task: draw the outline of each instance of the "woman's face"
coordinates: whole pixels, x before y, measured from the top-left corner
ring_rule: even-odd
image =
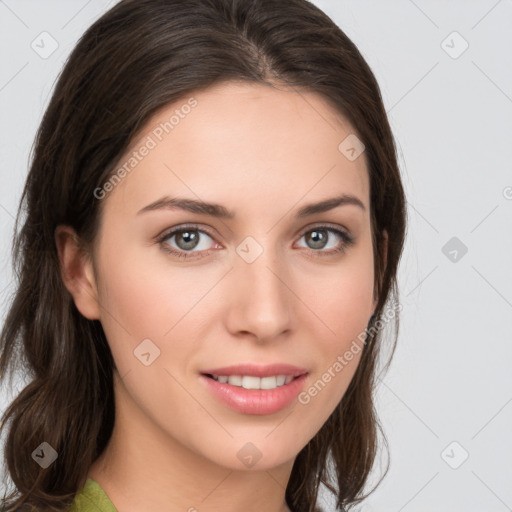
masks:
[[[164,441],[162,451],[177,444],[214,463],[231,469],[258,468],[270,468],[291,461],[322,426],[342,398],[361,358],[360,338],[374,309],[374,268],[370,222],[369,183],[364,151],[361,155],[352,127],[315,93],[282,91],[255,84],[238,84],[230,82],[197,93],[162,110],[149,121],[137,142],[118,164],[118,178],[96,193],[104,208],[95,254],[98,312],[89,316],[101,319],[120,377],[116,399],[125,401],[133,428]],[[202,374],[235,364],[263,366],[278,364],[292,365],[308,375],[274,390],[259,391],[238,386],[235,378],[223,385]],[[332,200],[331,207],[318,209],[304,207]],[[283,379],[264,379],[264,386],[273,387]],[[271,376],[289,373],[286,368],[270,369]],[[259,383],[254,379],[243,379],[247,388]],[[339,204],[334,201],[342,196],[354,198]],[[237,373],[251,377],[251,368]],[[196,206],[199,202],[220,207]]]

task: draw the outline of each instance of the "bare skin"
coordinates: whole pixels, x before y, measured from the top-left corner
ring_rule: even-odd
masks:
[[[103,219],[92,261],[78,253],[71,228],[61,225],[55,233],[64,281],[82,315],[101,321],[117,366],[115,374],[116,423],[110,443],[88,474],[102,485],[119,512],[188,511],[288,511],[284,494],[296,455],[320,429],[344,395],[360,360],[360,351],[306,404],[297,402],[273,414],[259,415],[238,413],[217,400],[199,379],[201,370],[245,362],[260,364],[284,362],[308,369],[305,391],[317,382],[363,332],[376,305],[370,218],[369,180],[364,153],[351,162],[338,149],[340,142],[355,131],[318,95],[251,84],[228,83],[193,94],[198,104],[158,141],[154,130],[188,99],[160,110],[146,125],[135,144],[137,150],[150,135],[157,143],[103,199]],[[236,214],[230,219],[176,209],[158,209],[138,214],[139,210],[166,195],[218,203]],[[346,194],[358,198],[364,207],[350,203],[302,218],[295,217],[300,207]],[[193,223],[198,245],[191,249],[174,235],[159,243],[156,237],[184,224]],[[146,367],[133,351],[148,338],[161,353]],[[249,264],[236,250],[238,246],[256,248],[242,244],[249,235],[263,249],[260,255]],[[262,454],[255,466],[247,467],[236,454],[250,441]],[[324,246],[310,232],[324,226],[348,232],[355,240],[351,245],[331,230],[322,231]],[[165,246],[190,256],[190,260],[166,253]]]

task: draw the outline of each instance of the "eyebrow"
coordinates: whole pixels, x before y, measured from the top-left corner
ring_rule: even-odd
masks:
[[[178,209],[194,213],[204,214],[215,217],[226,219],[231,219],[235,218],[235,213],[218,204],[205,202],[187,198],[174,197],[164,196],[138,211],[137,215],[147,212],[163,209],[167,209],[171,210]],[[315,203],[311,203],[298,210],[296,217],[301,218],[328,211],[341,206],[350,205],[356,206],[365,211],[366,209],[362,201],[358,198],[351,195],[344,194],[337,197],[331,198]]]

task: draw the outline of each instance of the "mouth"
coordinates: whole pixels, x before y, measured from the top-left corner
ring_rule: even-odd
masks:
[[[248,390],[271,390],[280,388],[286,386],[296,379],[308,373],[306,369],[288,364],[278,363],[263,365],[258,365],[251,363],[244,363],[218,368],[205,369],[200,374],[219,383]]]
[[[276,413],[293,405],[299,394],[304,389],[309,373],[305,372],[298,375],[287,375],[283,374],[269,375],[262,377],[253,375],[241,374],[220,375],[215,373],[200,373],[200,380],[215,399],[225,406],[241,414],[268,415]]]
[[[243,388],[249,390],[272,390],[286,385],[296,379],[300,378],[303,374],[295,376],[291,375],[280,374],[263,377],[260,377],[252,375],[221,375],[202,373],[207,377],[220,383]]]

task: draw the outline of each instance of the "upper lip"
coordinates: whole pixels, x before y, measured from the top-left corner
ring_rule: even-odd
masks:
[[[281,375],[297,377],[308,372],[306,369],[287,364],[278,363],[267,365],[257,365],[248,363],[246,364],[241,364],[212,369],[201,371],[202,374],[207,374],[220,376],[244,375],[249,376],[264,377]]]

